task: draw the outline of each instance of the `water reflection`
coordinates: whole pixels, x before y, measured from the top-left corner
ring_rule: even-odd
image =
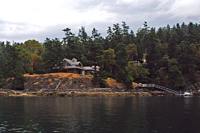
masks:
[[[0,99],[0,133],[9,132],[39,132],[43,133],[50,132],[84,133],[153,133],[157,132],[162,133],[175,133],[179,132],[184,133],[199,133],[200,129],[199,125],[200,121],[200,115],[199,113],[200,109],[199,98],[186,99],[177,97],[67,97],[63,98],[49,97],[39,97],[25,98],[21,97],[17,98],[5,97]]]

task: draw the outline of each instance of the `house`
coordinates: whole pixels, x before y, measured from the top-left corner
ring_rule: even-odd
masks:
[[[75,58],[71,59],[72,60],[65,58],[64,58],[61,64],[63,65],[60,67],[59,66],[61,72],[62,71],[67,72],[78,73],[83,75],[87,74],[91,74],[95,72],[100,70],[100,67],[98,66],[83,66],[83,64]]]

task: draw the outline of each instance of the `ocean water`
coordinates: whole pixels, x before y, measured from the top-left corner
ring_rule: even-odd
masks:
[[[198,97],[189,98],[179,97],[0,97],[0,133],[5,133],[9,132],[18,133],[49,133],[53,132],[70,133],[200,133],[200,98]]]

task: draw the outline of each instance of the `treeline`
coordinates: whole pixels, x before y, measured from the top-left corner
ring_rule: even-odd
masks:
[[[71,32],[69,28],[64,29],[64,35],[63,39],[56,39],[58,38],[50,39],[48,38],[42,43],[35,40],[29,40],[22,43],[13,43],[11,46],[10,42],[0,42],[0,86],[3,86],[7,78],[15,78],[17,83],[12,86],[17,87],[17,84],[23,81],[23,73],[44,73],[51,72],[53,67],[61,65],[63,58],[76,58],[81,61],[85,65],[96,65],[100,66],[101,70],[98,75],[95,75],[95,81],[103,85],[103,79],[110,77],[114,78],[122,82],[126,83],[127,87],[130,87],[132,82],[154,83],[170,87],[176,89],[181,89],[190,84],[200,81],[200,24],[194,23],[184,24],[184,23],[175,25],[171,28],[169,25],[157,29],[148,27],[147,23],[145,22],[143,27],[139,29],[135,34],[124,21],[122,24],[115,24],[107,29],[107,34],[104,38],[94,27],[90,36],[82,26],[77,35]]]

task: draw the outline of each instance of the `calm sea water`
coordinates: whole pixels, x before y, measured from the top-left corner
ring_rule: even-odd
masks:
[[[162,97],[62,97],[33,97],[29,98],[19,97],[0,97],[0,133],[14,132],[24,133],[28,132],[39,133],[61,132],[66,133],[200,133],[200,98]]]

